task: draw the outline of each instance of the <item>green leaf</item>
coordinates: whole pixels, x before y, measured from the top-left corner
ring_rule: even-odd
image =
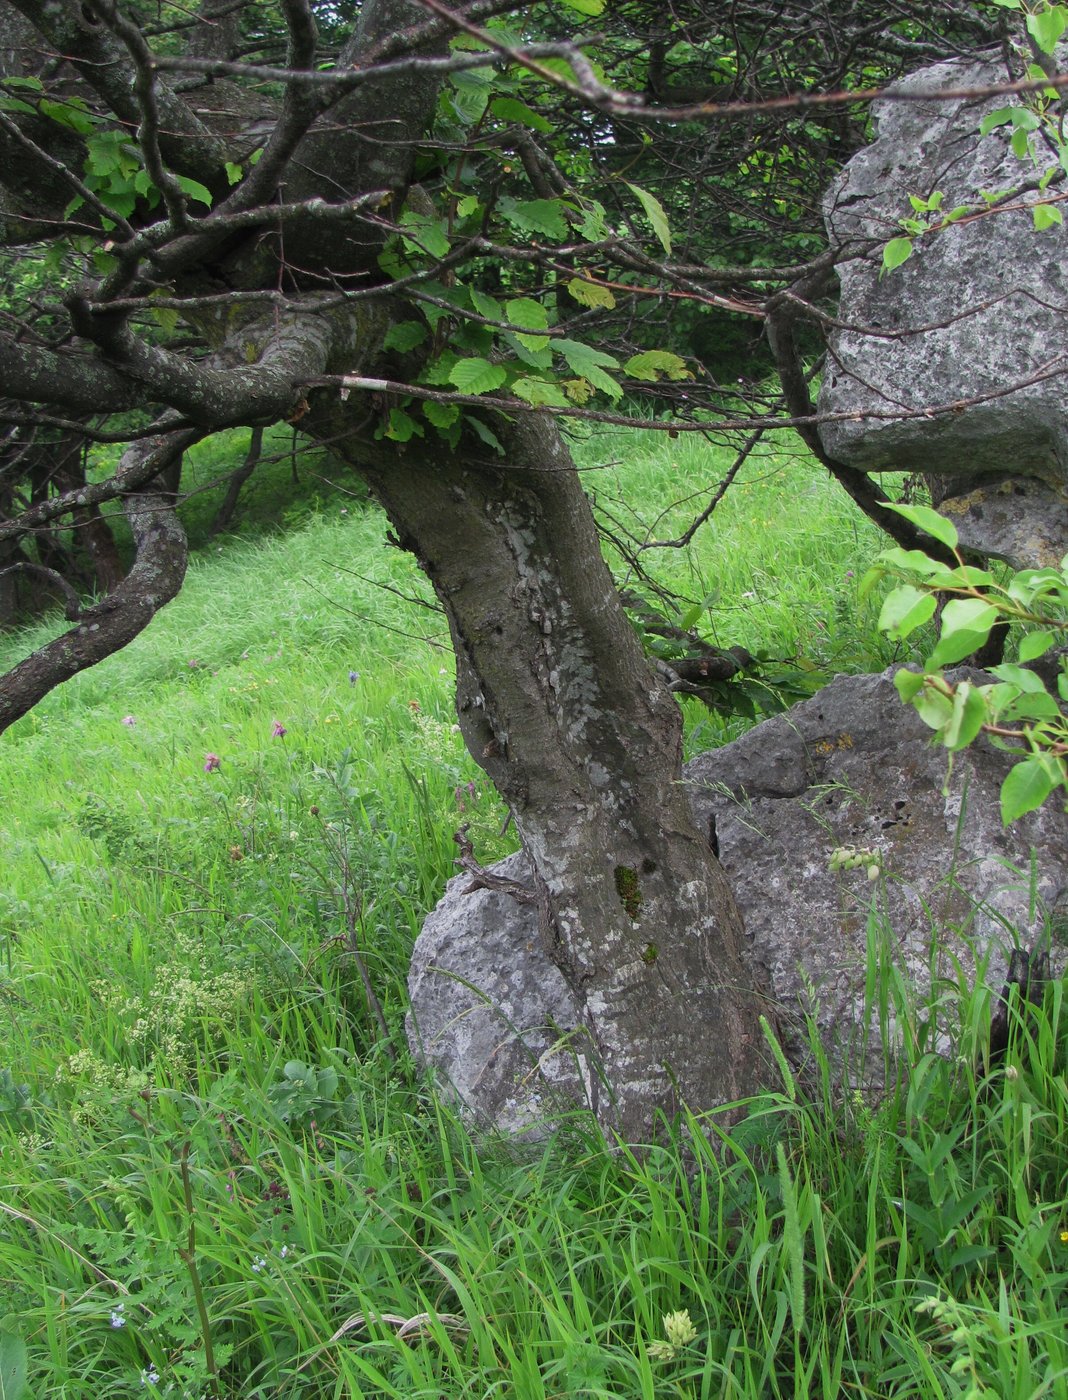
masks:
[[[903,702],[911,703],[917,694],[924,688],[925,678],[922,673],[901,669],[894,676],[894,684]]]
[[[1048,764],[1039,755],[1034,755],[1016,764],[1010,771],[1003,782],[1000,795],[1001,817],[1003,825],[1008,825],[1022,816],[1040,807],[1057,784],[1049,772]]]
[[[548,314],[543,304],[529,297],[520,297],[509,300],[505,306],[506,317],[512,325],[528,330],[540,331],[548,328]]]
[[[884,601],[878,622],[880,630],[887,631],[897,640],[903,639],[933,616],[936,609],[936,600],[933,594],[921,590],[907,584],[894,589]]]
[[[632,356],[623,367],[624,371],[629,377],[650,382],[656,382],[662,377],[672,380],[684,380],[692,377],[683,359],[671,352],[660,350],[651,350]]]
[[[405,244],[409,251],[423,252],[436,259],[446,256],[450,248],[445,219],[437,219],[407,209],[400,215],[399,224],[406,232]]]
[[[579,303],[588,307],[601,307],[612,310],[617,304],[611,289],[584,277],[575,277],[570,279],[566,285],[569,293]]]
[[[39,104],[40,112],[58,124],[73,130],[80,135],[88,135],[96,127],[97,119],[85,109],[85,105],[80,99],[72,98],[60,103],[48,98],[42,98]]]
[[[622,396],[622,389],[615,379],[606,372],[606,368],[618,368],[618,361],[614,356],[579,342],[564,338],[551,341],[552,350],[563,357],[574,374],[586,380],[606,394],[617,399]]]
[[[427,339],[427,327],[420,321],[405,321],[392,324],[383,339],[383,348],[387,350],[395,350],[402,353],[408,352]]]
[[[167,335],[172,335],[177,327],[179,320],[178,312],[172,308],[150,306],[150,310],[154,320]]]
[[[958,542],[958,534],[955,526],[931,508],[920,505],[908,505],[896,503],[880,503],[885,508],[895,512],[911,523],[951,549],[955,549]]]
[[[1015,686],[1024,693],[1036,693],[1045,692],[1045,686],[1041,678],[1032,671],[1023,667],[1010,663],[1001,663],[990,668],[991,674],[995,675],[999,680]]]
[[[27,1353],[25,1344],[21,1337],[6,1328],[0,1329],[0,1400],[23,1400],[28,1395],[27,1380]]]
[[[506,451],[500,441],[490,428],[474,415],[464,415],[464,420],[484,443],[491,447],[502,457]]]
[[[407,442],[414,436],[424,437],[424,431],[421,425],[402,409],[396,408],[389,408],[389,422],[383,434],[386,438],[399,442]]]
[[[1025,160],[1029,153],[1030,148],[1027,130],[1018,128],[1013,133],[1010,143],[1011,149],[1018,159]]]
[[[1037,204],[1031,207],[1034,225],[1036,231],[1043,231],[1051,227],[1061,225],[1063,221],[1063,216],[1060,208],[1052,204]]]
[[[447,429],[457,422],[461,415],[460,406],[454,403],[440,403],[426,399],[422,404],[422,412],[429,422],[438,429]]]
[[[606,220],[606,212],[603,206],[598,201],[584,201],[580,209],[579,217],[574,227],[576,232],[587,241],[596,242],[608,237],[609,231]]]
[[[476,313],[485,319],[497,322],[503,322],[505,318],[503,308],[499,301],[472,286],[469,290],[472,307]]]
[[[982,599],[954,599],[947,603],[943,610],[941,621],[941,637],[927,662],[928,669],[936,669],[959,661],[970,655],[983,645],[999,615],[999,610]]]
[[[179,175],[175,177],[181,191],[191,199],[201,203],[210,208],[212,204],[212,196],[209,190],[201,183],[191,178]]]
[[[629,190],[639,199],[656,236],[667,254],[670,255],[672,250],[670,230],[665,212],[660,202],[649,192],[641,187],[629,182],[624,182]]]
[[[502,121],[516,123],[543,133],[551,133],[553,129],[552,123],[519,100],[508,97],[497,97],[490,104],[489,110],[493,116]]]
[[[598,17],[604,12],[606,0],[561,0],[564,5],[580,14],[590,17]]]
[[[1011,123],[1013,116],[1014,108],[1000,108],[989,113],[981,120],[979,128],[980,134],[985,136],[998,127]]]
[[[987,716],[987,708],[985,698],[981,689],[964,680],[955,688],[952,713],[941,734],[943,744],[952,751],[957,751],[971,744],[978,735]]]
[[[883,272],[889,272],[900,266],[911,256],[913,249],[913,242],[911,238],[905,237],[897,237],[888,241],[883,250]]]
[[[1052,5],[1047,9],[1027,14],[1026,27],[1044,53],[1051,54],[1068,25],[1068,9],[1062,5]]]
[[[238,183],[243,178],[243,168],[241,164],[227,161],[224,167],[228,182],[232,186]]]
[[[451,383],[463,394],[478,395],[497,389],[506,381],[506,372],[501,366],[492,364],[484,359],[476,357],[466,357],[458,360],[452,368],[448,377]]]
[[[507,197],[498,202],[499,211],[505,220],[525,233],[535,233],[561,241],[567,238],[569,231],[563,204],[558,200],[541,199],[520,201]]]
[[[545,405],[560,407],[568,407],[568,400],[557,385],[548,381],[529,377],[521,377],[512,384],[511,391],[518,397],[535,407]]]
[[[1019,648],[1019,661],[1023,663],[1033,660],[1045,654],[1058,640],[1057,633],[1046,630],[1041,630],[1028,633],[1021,640]]]
[[[936,731],[940,731],[951,721],[953,714],[953,700],[941,691],[925,685],[912,700],[913,707],[926,725]]]

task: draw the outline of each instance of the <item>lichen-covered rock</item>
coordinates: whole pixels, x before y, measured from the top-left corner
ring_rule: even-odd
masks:
[[[828,1046],[843,1046],[872,1016],[864,998],[870,940],[882,959],[922,993],[934,977],[973,979],[978,964],[990,985],[1000,987],[1015,929],[1027,939],[1042,928],[1042,910],[1068,878],[1068,824],[1056,800],[1005,830],[1000,824],[998,796],[1007,756],[981,743],[958,756],[946,792],[946,758],[912,710],[901,703],[888,674],[838,679],[809,701],[762,724],[732,744],[694,759],[684,770],[699,824],[716,844],[745,917],[750,957],[768,973],[793,1055],[800,1055],[803,1041],[789,1027],[803,1009],[815,1015]],[[458,875],[423,927],[411,964],[409,1035],[414,1049],[480,1120],[511,1132],[538,1123],[562,1107],[583,1102],[589,1069],[580,1056],[575,1003],[540,943],[534,906],[498,891],[468,890],[471,877]],[[843,846],[871,854],[849,869],[832,870],[831,854]],[[524,857],[516,854],[494,871],[516,881],[527,877]]]
[[[872,107],[878,139],[849,162],[826,196],[825,217],[831,240],[848,251],[840,266],[839,328],[832,332],[819,406],[822,414],[850,416],[823,424],[819,431],[829,454],[862,469],[919,472],[932,479],[937,501],[956,521],[964,542],[1022,564],[1054,564],[1068,549],[1068,426],[1064,375],[1068,369],[1068,224],[1036,232],[1031,206],[1045,196],[1034,187],[1044,164],[1057,163],[1040,145],[1038,169],[1010,150],[1011,125],[978,135],[984,114],[1020,102],[1019,97],[937,99],[938,91],[985,88],[1007,80],[1002,64],[950,62],[923,69],[891,89],[932,94],[930,100],[885,99]],[[960,205],[984,212],[914,239],[914,252],[904,265],[882,276],[882,246],[901,232],[900,219],[917,217],[909,196],[927,199],[937,190],[944,196],[935,220]]]

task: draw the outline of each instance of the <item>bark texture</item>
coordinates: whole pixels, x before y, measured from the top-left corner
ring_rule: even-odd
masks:
[[[535,872],[541,935],[577,1000],[585,1040],[577,1046],[591,1100],[603,1124],[630,1142],[649,1140],[658,1113],[673,1114],[684,1104],[703,1109],[755,1091],[762,1065],[761,1003],[741,955],[741,923],[731,893],[706,838],[697,831],[680,783],[682,717],[668,689],[651,673],[599,551],[593,516],[566,446],[550,421],[529,417],[507,428],[505,459],[490,462],[471,455],[353,448],[361,470],[388,513],[402,545],[417,555],[447,613],[457,657],[457,707],[466,744],[510,806]]]

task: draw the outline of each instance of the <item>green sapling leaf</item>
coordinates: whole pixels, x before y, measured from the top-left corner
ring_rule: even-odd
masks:
[[[1052,791],[1056,783],[1050,773],[1048,764],[1039,755],[1034,755],[1016,764],[1007,775],[1001,787],[1000,800],[1002,823],[1007,825],[1029,812],[1040,807]]]
[[[909,505],[898,503],[881,503],[883,507],[896,513],[951,549],[955,549],[958,542],[958,533],[954,525],[929,507],[918,505]]]
[[[879,630],[888,631],[895,640],[905,639],[918,627],[930,620],[936,609],[936,600],[933,595],[906,584],[892,591],[884,601],[878,622]]]
[[[911,255],[913,251],[913,240],[908,237],[899,236],[888,241],[883,250],[883,262],[882,273],[892,271],[903,264]]]
[[[942,732],[942,743],[952,751],[957,751],[971,744],[978,734],[987,718],[987,708],[984,696],[979,688],[965,681],[957,685],[953,699],[952,713]]]

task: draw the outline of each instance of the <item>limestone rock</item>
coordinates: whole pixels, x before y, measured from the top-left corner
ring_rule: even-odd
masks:
[[[765,722],[732,744],[697,757],[684,769],[700,827],[713,835],[745,917],[751,957],[767,970],[787,1027],[803,1009],[815,1014],[827,1045],[842,1048],[872,1014],[864,1005],[868,942],[874,937],[884,962],[922,992],[935,976],[973,980],[978,960],[990,985],[1000,989],[1015,928],[1027,942],[1042,928],[1042,902],[1049,906],[1068,877],[1068,823],[1056,800],[1005,830],[1000,824],[998,796],[1007,756],[981,744],[957,756],[946,796],[946,758],[913,711],[899,701],[889,672],[878,676],[840,677],[811,700]],[[541,946],[533,907],[498,891],[465,891],[472,881],[466,873],[453,879],[419,936],[411,964],[409,1036],[413,1048],[481,1121],[511,1132],[584,1100],[581,1066],[568,1041],[578,1019],[569,990]],[[833,873],[827,864],[832,850],[847,845],[871,850],[882,874],[871,884],[864,868]],[[495,872],[523,881],[526,861],[517,853]],[[802,1038],[787,1033],[788,1051],[799,1057]]]
[[[1068,223],[1036,232],[1030,206],[1044,196],[1034,188],[1043,163],[1056,164],[1053,154],[1043,154],[1038,169],[1011,152],[1009,125],[980,138],[979,123],[989,111],[1020,103],[1019,97],[935,100],[939,90],[976,88],[1007,81],[1003,64],[950,62],[923,69],[891,89],[932,94],[931,100],[883,100],[872,107],[878,139],[852,159],[827,193],[824,215],[832,242],[846,247],[848,256],[840,265],[839,328],[830,334],[828,363],[819,404],[821,413],[857,415],[852,421],[825,422],[820,433],[827,451],[842,462],[871,471],[902,470],[946,480],[934,493],[957,522],[963,541],[1021,564],[1056,564],[1068,548],[1068,443],[1065,384],[1068,319]],[[941,215],[963,204],[987,211],[983,196],[1004,196],[1028,183],[1030,189],[996,201],[994,209],[915,239],[912,257],[895,271],[880,277],[884,243],[902,232],[899,219],[916,216],[908,198],[942,191]]]

